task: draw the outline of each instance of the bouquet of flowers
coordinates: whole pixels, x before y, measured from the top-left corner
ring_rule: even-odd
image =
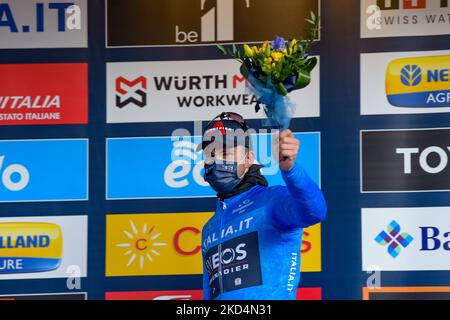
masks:
[[[247,80],[247,90],[257,98],[256,113],[260,110],[262,105],[265,112],[269,120],[269,124],[280,129],[285,129],[289,127],[290,121],[295,111],[295,106],[289,98],[288,93],[304,88],[310,84],[311,78],[311,72],[317,64],[317,58],[308,56],[308,50],[310,46],[317,37],[319,29],[319,18],[312,12],[310,12],[310,18],[304,19],[311,25],[308,38],[303,40],[291,39],[287,41],[284,38],[277,36],[275,40],[270,42],[268,40],[259,46],[250,46],[246,44],[243,45],[243,54],[234,44],[231,48],[226,48],[222,45],[217,45],[218,49],[225,55],[231,56],[241,62],[240,72]]]

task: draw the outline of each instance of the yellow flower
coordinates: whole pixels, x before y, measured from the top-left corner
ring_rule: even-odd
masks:
[[[290,50],[292,53],[296,53],[298,49],[298,43],[296,39],[293,39],[291,42],[290,47],[289,45]]]
[[[246,44],[243,45],[243,46],[245,54],[247,57],[252,58],[254,54],[253,50]]]
[[[271,53],[271,49],[269,41],[265,41],[262,46],[262,51],[266,57],[270,57]]]
[[[297,40],[296,39],[292,39],[291,44],[290,42],[289,48],[293,49],[296,45],[297,47]]]
[[[272,68],[275,69],[276,65],[275,63],[272,63]]]
[[[268,44],[267,40],[266,42],[263,43],[261,48],[262,48],[263,51],[265,51]]]
[[[252,46],[251,49],[253,51],[254,55],[259,55],[263,53],[264,53],[264,49],[262,48],[263,47],[259,48],[256,46]]]
[[[275,62],[279,62],[284,56],[285,55],[281,52],[272,52],[271,56]]]

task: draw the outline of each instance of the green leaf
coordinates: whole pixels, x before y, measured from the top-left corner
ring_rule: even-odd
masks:
[[[263,64],[262,67],[262,71],[266,74],[270,74],[272,71],[270,64]]]
[[[278,93],[279,94],[283,96],[286,96],[288,93],[286,89],[282,83],[276,83],[278,84],[274,84],[274,86],[276,89]]]
[[[237,50],[235,43],[234,45],[233,43],[232,48],[233,52],[232,50],[233,55],[237,56],[238,52],[238,48]]]
[[[244,64],[242,64],[240,68],[241,75],[242,74],[244,77],[248,78],[249,72],[249,71],[246,65]]]
[[[293,89],[294,90],[300,89],[304,88],[310,84],[311,80],[310,72],[306,70],[301,70],[298,74],[296,83]]]
[[[316,57],[312,57],[307,60],[304,65],[304,70],[311,72],[317,64],[317,59]]]
[[[227,51],[223,45],[216,45],[216,46],[223,55],[227,55]]]
[[[267,58],[271,56],[271,49],[270,45],[267,45],[266,49],[264,53],[264,56]]]
[[[246,44],[243,45],[245,57],[246,56],[249,58],[253,58],[254,54],[250,47]]]
[[[313,11],[311,10],[310,12],[311,20],[315,21],[316,19],[316,17]]]

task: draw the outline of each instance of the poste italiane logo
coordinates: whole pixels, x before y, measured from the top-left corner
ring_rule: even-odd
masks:
[[[58,225],[50,223],[24,223],[0,223],[0,274],[26,273],[35,272],[44,272],[54,270],[60,266],[62,258],[63,242],[62,231]]]
[[[387,68],[386,79],[386,93],[390,104],[399,107],[450,107],[450,55],[421,57],[397,59],[390,62]]]

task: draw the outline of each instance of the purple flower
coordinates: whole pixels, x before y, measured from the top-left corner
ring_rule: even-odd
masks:
[[[273,50],[281,50],[285,49],[285,42],[284,38],[277,36],[276,36],[275,40],[271,42]]]

